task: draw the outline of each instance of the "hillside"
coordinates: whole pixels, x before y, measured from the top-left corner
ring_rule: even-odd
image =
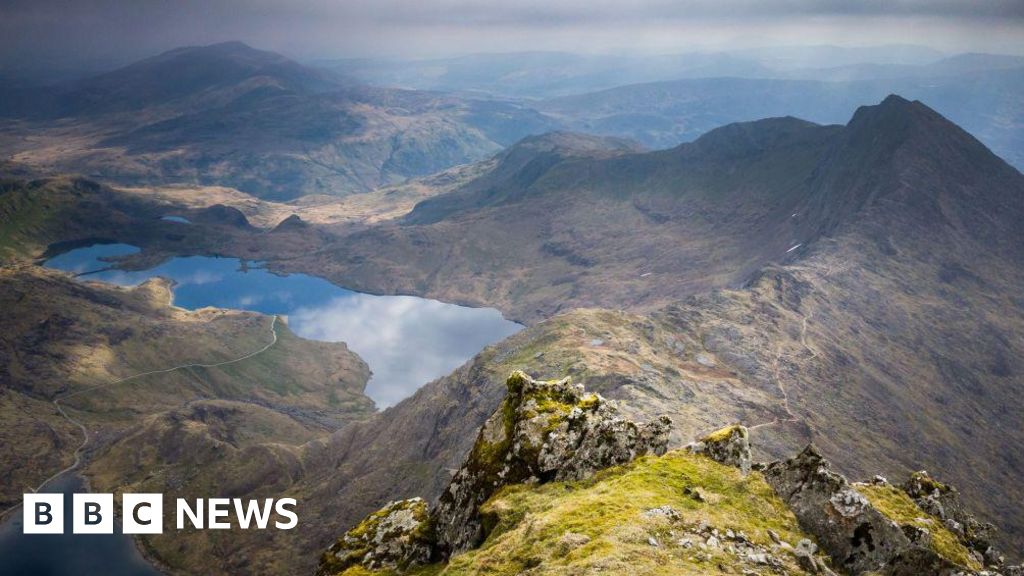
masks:
[[[318,494],[377,502],[415,492],[427,497],[443,490],[444,468],[452,468],[469,447],[466,439],[500,398],[502,372],[512,360],[531,372],[585,374],[600,393],[620,400],[631,415],[677,414],[682,439],[735,420],[748,423],[765,457],[783,458],[813,440],[841,471],[860,478],[880,472],[894,478],[921,467],[942,470],[975,509],[1006,529],[1014,543],[1022,534],[1015,508],[1020,470],[1018,426],[992,427],[991,422],[1012,422],[1020,412],[1021,342],[1011,337],[1024,326],[1020,216],[1024,205],[1024,178],[964,132],[924,106],[895,97],[859,111],[846,127],[818,127],[791,120],[739,126],[668,152],[565,161],[516,195],[517,200],[455,212],[434,224],[383,226],[342,242],[348,248],[373,238],[379,251],[336,277],[377,266],[378,290],[403,289],[491,303],[528,318],[552,313],[537,303],[597,304],[652,311],[637,316],[572,311],[536,324],[442,382],[433,383],[391,411],[396,423],[377,420],[342,432],[323,456],[331,461]],[[707,219],[720,225],[705,228],[709,243],[730,242],[737,233],[714,209],[731,212],[746,206],[729,193],[757,191],[753,183],[764,186],[763,195],[745,193],[744,199],[778,202],[776,211],[753,210],[742,235],[765,249],[753,275],[730,277],[734,287],[687,298],[686,281],[697,274],[677,265],[641,279],[632,262],[664,258],[668,248],[638,250],[620,258],[596,258],[590,270],[582,259],[635,242],[666,229],[687,230]],[[775,182],[758,159],[784,154],[793,132],[811,140],[820,136],[820,150],[786,155],[806,163],[806,174]],[[727,157],[750,171],[736,170],[696,209],[701,174],[692,166]],[[580,247],[575,265],[540,246],[560,230]],[[662,221],[644,218],[636,205],[653,197],[667,205]],[[672,179],[648,176],[664,164],[666,173],[682,166]],[[336,508],[322,512],[354,522],[354,513]],[[660,244],[685,251],[687,235]],[[382,477],[403,477],[398,487],[381,488]],[[369,466],[386,452],[391,463],[382,470]],[[408,475],[425,461],[435,463],[417,478]],[[602,236],[585,237],[589,226],[600,226]],[[515,247],[493,261],[496,246]],[[789,233],[779,239],[757,234],[780,230]],[[635,294],[630,288],[641,281],[652,288]],[[470,237],[463,246],[448,230]],[[642,184],[662,181],[664,193]],[[384,266],[380,258],[407,255]],[[660,299],[677,301],[658,310]],[[571,191],[554,183],[572,181]]]
[[[75,281],[66,274],[17,263],[0,269],[0,305],[20,313],[8,317],[0,343],[0,410],[4,414],[3,441],[4,474],[0,482],[0,505],[4,512],[30,490],[63,468],[79,465],[79,454],[85,458],[94,485],[119,489],[143,471],[146,477],[159,472],[166,478],[216,460],[227,467],[225,452],[245,453],[231,468],[246,468],[255,475],[260,462],[269,467],[257,483],[282,473],[271,466],[292,447],[372,414],[375,406],[362,392],[370,373],[364,362],[341,345],[312,342],[294,336],[283,321],[251,313],[208,308],[193,312],[170,306],[170,288],[165,281],[151,281],[131,289]],[[189,433],[139,445],[137,438],[168,426]],[[117,461],[104,455],[122,442],[140,450],[133,459]],[[187,462],[181,459],[184,447],[189,446]]]
[[[305,67],[280,55],[232,42],[207,46],[179,48],[114,71],[40,91],[31,110],[9,108],[0,150],[17,161],[49,171],[76,172],[124,184],[154,184],[181,183],[231,186],[264,198],[289,199],[308,194],[348,195],[483,158],[504,145],[550,125],[540,114],[511,103],[466,100],[433,93],[369,88],[347,82],[329,72]]]

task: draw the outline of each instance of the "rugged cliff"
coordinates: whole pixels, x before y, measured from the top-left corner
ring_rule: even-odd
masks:
[[[472,574],[705,574],[942,575],[1021,575],[1022,567],[1010,567],[991,543],[994,528],[976,520],[964,508],[955,489],[920,471],[902,485],[893,485],[879,475],[867,483],[851,483],[832,468],[812,444],[792,459],[764,464],[752,464],[748,429],[739,425],[725,427],[681,449],[666,453],[671,423],[665,416],[644,426],[619,416],[613,403],[565,380],[542,382],[516,371],[507,380],[508,395],[482,427],[471,452],[435,505],[418,497],[390,503],[346,532],[321,557],[317,576]]]

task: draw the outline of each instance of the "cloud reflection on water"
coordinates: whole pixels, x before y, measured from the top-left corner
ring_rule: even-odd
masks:
[[[503,319],[498,311],[491,309],[473,309],[410,296],[394,296],[386,297],[355,293],[350,296],[336,298],[321,306],[298,308],[289,315],[289,324],[296,333],[307,338],[325,341],[344,341],[369,364],[374,373],[366,392],[382,407],[390,406],[410,395],[423,384],[451,372],[487,345],[494,343],[518,331],[521,326]]]

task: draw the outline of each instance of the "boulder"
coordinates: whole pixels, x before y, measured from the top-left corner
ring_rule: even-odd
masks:
[[[965,541],[969,548],[974,551],[986,566],[999,568],[1003,563],[1003,557],[993,545],[993,537],[996,529],[992,524],[979,521],[968,511],[961,501],[959,493],[953,486],[941,482],[933,478],[925,471],[920,471],[912,473],[902,488],[921,509],[942,520],[947,528]]]
[[[890,576],[932,575],[939,576],[979,574],[982,567],[977,555],[971,553],[964,540],[946,528],[942,520],[916,505],[906,492],[888,484],[882,477],[869,484],[851,484],[841,475],[832,471],[830,465],[812,445],[787,461],[770,463],[764,470],[766,480],[791,509],[804,530],[815,537],[818,543],[831,557],[835,565],[854,575],[875,574]]]
[[[400,571],[427,563],[431,560],[434,541],[426,502],[419,497],[391,503],[369,516],[345,534],[323,554],[316,575],[321,576],[333,576],[357,565],[369,570],[387,569]]]
[[[740,425],[731,425],[716,431],[687,446],[691,452],[703,454],[720,463],[739,468],[744,475],[751,471],[752,461],[748,429]]]

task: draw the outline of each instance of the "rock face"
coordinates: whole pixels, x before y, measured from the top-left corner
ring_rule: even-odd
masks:
[[[739,468],[745,475],[751,471],[752,461],[748,429],[740,424],[726,427],[714,432],[687,446],[691,452],[703,454],[720,463]]]
[[[665,454],[672,424],[666,416],[643,426],[617,416],[615,406],[597,394],[585,394],[582,385],[573,385],[568,378],[556,381],[537,381],[517,370],[507,379],[508,395],[482,428],[470,454],[433,510],[429,510],[423,500],[418,498],[393,503],[371,515],[341,538],[322,556],[317,575],[336,574],[356,564],[371,570],[383,568],[402,570],[473,548],[482,542],[486,534],[479,507],[505,485],[583,479],[602,469],[629,462],[644,454]]]
[[[503,485],[582,479],[599,470],[628,462],[641,455],[665,453],[672,423],[665,417],[643,426],[617,416],[613,405],[597,394],[585,394],[582,386],[573,385],[568,378],[557,381],[536,381],[517,370],[507,380],[508,394],[500,407],[485,423],[467,460],[440,499],[432,515],[442,556],[447,556],[475,547],[486,537],[478,508]]]
[[[966,510],[960,499],[959,492],[953,487],[931,478],[926,471],[920,471],[912,474],[902,488],[921,509],[942,520],[947,528],[965,541],[970,549],[979,556],[987,566],[996,566],[1002,563],[1003,559],[991,542],[996,528],[992,524],[980,522]]]
[[[852,488],[844,477],[831,471],[830,466],[814,448],[810,446],[794,458],[769,465],[765,471],[766,480],[790,507],[804,529],[815,535],[822,546],[831,556],[836,564],[855,574],[881,568],[902,551],[911,546],[909,539],[894,525],[870,505],[864,497]]]
[[[433,548],[433,536],[430,530],[429,512],[426,502],[419,497],[390,503],[379,511],[372,514],[343,536],[323,554],[317,572],[319,576],[333,575],[357,565],[370,570],[384,569],[401,570],[414,566],[429,563]]]
[[[793,511],[803,529],[814,536],[836,564],[850,574],[881,574],[893,576],[975,574],[995,574],[1001,560],[994,551],[989,552],[990,560],[975,549],[963,530],[953,530],[954,524],[978,527],[982,526],[967,515],[955,500],[955,492],[920,473],[915,474],[903,489],[891,485],[880,477],[868,484],[852,484],[834,471],[813,446],[809,447],[792,459],[770,464],[763,470],[766,480]],[[944,497],[952,515],[959,515],[960,520],[942,516]],[[988,548],[987,541],[979,540],[977,545]]]

